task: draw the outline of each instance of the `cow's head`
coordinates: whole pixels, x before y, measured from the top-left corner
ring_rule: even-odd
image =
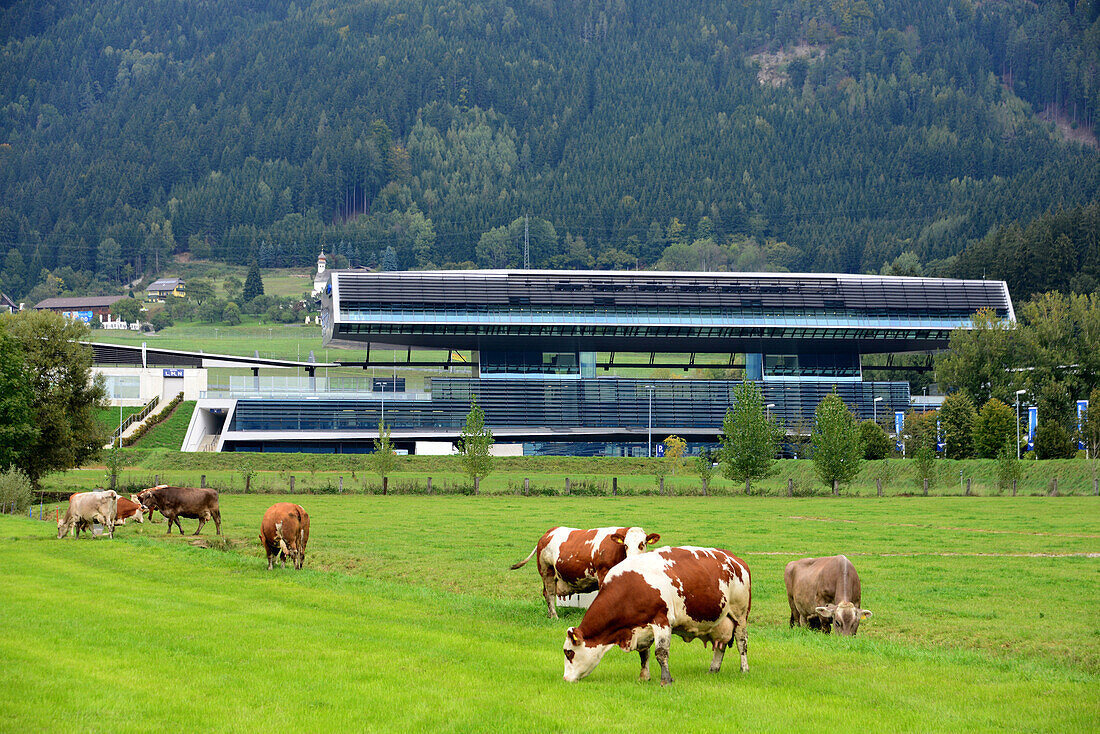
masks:
[[[135,501],[141,505],[143,511],[148,512],[152,510],[158,509],[157,498],[155,488],[144,490],[136,495]]]
[[[597,644],[589,645],[585,643],[578,628],[571,627],[567,630],[564,648],[564,673],[563,677],[566,682],[576,682],[590,674],[597,666],[606,652],[613,646],[609,644]]]
[[[830,619],[835,627],[838,634],[849,636],[855,635],[862,620],[872,616],[872,612],[855,606],[852,602],[844,601],[838,605],[832,604],[816,607],[817,614],[824,619]]]
[[[69,524],[66,517],[58,518],[57,524],[58,528],[58,533],[57,538],[59,539],[63,538],[66,533],[70,530]]]
[[[651,533],[647,535],[643,529],[639,527],[631,527],[625,533],[617,532],[611,537],[614,542],[624,545],[627,558],[646,551],[647,547],[655,543],[660,539],[660,535],[655,533]]]

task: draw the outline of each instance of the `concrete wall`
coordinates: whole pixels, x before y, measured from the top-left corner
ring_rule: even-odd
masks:
[[[169,401],[182,391],[186,400],[199,400],[200,392],[208,390],[208,370],[204,368],[182,369],[100,366],[95,366],[92,374],[101,374],[111,382],[124,389],[113,396],[109,384],[108,393],[110,404],[114,406],[132,406],[145,405],[155,396],[159,395],[162,403]],[[182,374],[182,377],[165,375],[172,375]],[[122,378],[113,381],[110,378]]]

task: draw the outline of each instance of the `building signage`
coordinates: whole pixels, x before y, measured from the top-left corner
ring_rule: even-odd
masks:
[[[184,377],[184,370],[180,368],[163,368],[163,377],[168,378],[180,378]]]
[[[1078,450],[1082,450],[1086,449],[1083,432],[1084,424],[1087,418],[1087,414],[1089,402],[1088,400],[1079,400],[1076,402],[1077,408],[1077,417],[1078,421],[1077,425],[1079,437],[1078,444]]]
[[[658,442],[655,447],[657,457],[664,457],[665,453],[665,444]]]
[[[79,320],[90,324],[93,319],[93,312],[89,310],[90,311],[68,311],[62,312],[62,315],[67,318],[74,320]]]
[[[1034,445],[1037,428],[1037,406],[1032,406],[1028,408],[1028,430],[1026,450],[1030,451],[1034,450]]]
[[[895,411],[895,427],[896,449],[898,452],[903,451],[903,447],[902,443],[904,426],[904,419],[905,415],[903,411]]]

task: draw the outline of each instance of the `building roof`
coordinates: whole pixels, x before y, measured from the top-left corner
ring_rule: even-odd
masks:
[[[4,293],[0,293],[0,307],[6,307],[12,310],[18,310],[18,305]]]
[[[171,291],[184,284],[183,278],[161,278],[149,285],[146,289],[147,292],[152,291]]]
[[[87,309],[108,307],[126,297],[122,295],[106,296],[64,297],[46,299],[36,304],[35,309],[39,310],[78,309]]]

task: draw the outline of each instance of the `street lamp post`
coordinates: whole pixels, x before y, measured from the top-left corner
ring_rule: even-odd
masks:
[[[1017,450],[1017,459],[1020,460],[1020,395],[1026,393],[1026,390],[1019,390],[1015,392],[1016,400],[1016,419],[1017,417],[1016,426]]]
[[[648,409],[648,422],[647,445],[647,458],[652,458],[652,405],[654,386],[650,385],[647,385],[649,406]]]
[[[770,403],[765,406],[766,408],[766,419],[770,421],[770,409],[771,409],[777,406],[773,403]]]
[[[882,395],[874,398],[873,403],[873,421],[877,426],[877,404],[884,399]]]

